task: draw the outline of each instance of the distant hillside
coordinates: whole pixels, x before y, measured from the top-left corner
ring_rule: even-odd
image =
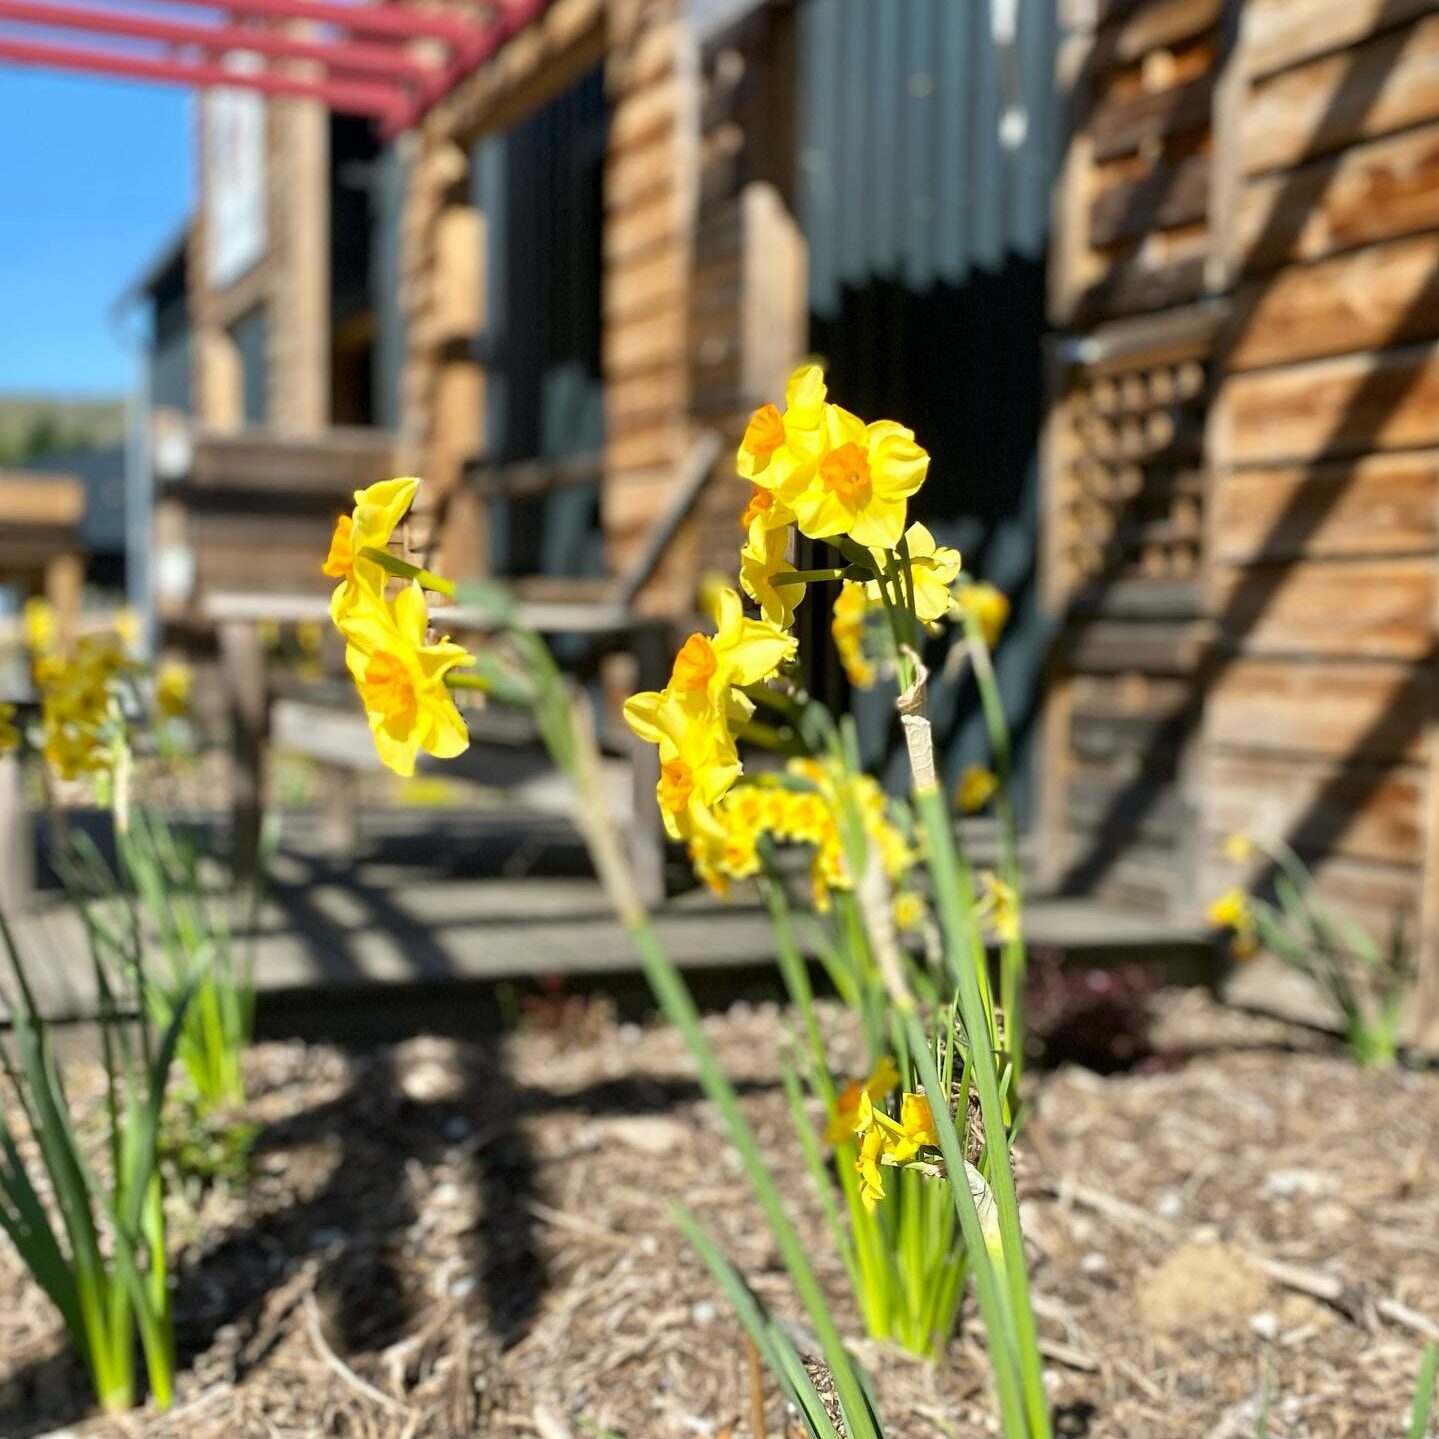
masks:
[[[124,401],[111,398],[75,399],[0,394],[0,465],[20,465],[58,451],[81,449],[101,449],[121,443],[124,438]]]

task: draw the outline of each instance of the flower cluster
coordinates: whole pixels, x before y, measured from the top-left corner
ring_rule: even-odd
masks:
[[[624,716],[635,734],[660,748],[659,806],[670,836],[689,842],[697,869],[717,889],[758,870],[757,837],[794,838],[816,845],[816,893],[850,883],[832,812],[827,817],[823,794],[798,795],[793,801],[728,796],[743,770],[735,739],[755,708],[746,690],[773,677],[796,653],[790,631],[808,579],[788,558],[792,530],[839,548],[850,562],[834,606],[832,634],[852,684],[868,689],[878,678],[870,620],[892,604],[910,610],[921,623],[935,623],[949,613],[961,566],[958,552],[939,545],[922,523],[906,528],[907,502],[924,481],[930,459],[909,430],[889,420],[865,423],[829,400],[821,369],[807,364],[790,377],[784,410],[768,404],[753,413],[739,448],[736,468],[752,489],[740,520],[746,536],[739,557],[739,586],[759,610],[759,618],[746,618],[739,593],[723,590],[715,612],[716,635],[693,634],[682,645],[666,688],[633,696]],[[774,806],[790,803],[802,821],[812,813],[814,834],[797,834]]]
[[[406,477],[378,482],[355,493],[354,511],[339,517],[322,572],[340,581],[331,600],[331,616],[346,641],[345,665],[357,685],[381,761],[399,776],[412,776],[420,750],[439,758],[453,758],[469,747],[468,731],[446,684],[446,676],[458,666],[473,663],[472,655],[446,638],[428,643],[429,616],[422,586],[410,578],[392,598],[386,593],[391,574],[380,558],[415,496],[420,481]]]
[[[899,1084],[896,1070],[888,1087],[877,1095],[869,1082],[860,1090],[856,1099],[850,1129],[859,1142],[855,1168],[859,1178],[859,1196],[867,1211],[872,1213],[885,1195],[882,1166],[905,1166],[915,1160],[923,1149],[938,1149],[939,1141],[929,1100],[924,1094],[906,1091],[902,1094],[898,1120],[886,1112],[882,1102]],[[838,1105],[829,1134],[834,1132],[844,1113]]]
[[[782,626],[770,620],[746,618],[740,596],[730,588],[719,592],[714,614],[715,635],[691,634],[677,653],[666,688],[633,695],[624,706],[625,720],[638,737],[659,747],[660,771],[657,795],[666,830],[675,839],[713,843],[726,839],[726,825],[716,810],[741,772],[733,728],[749,720],[755,704],[743,691],[770,678],[794,657],[798,643]]]
[[[768,775],[734,784],[710,813],[718,828],[697,830],[690,840],[689,855],[696,873],[717,895],[726,896],[732,882],[752,877],[760,871],[759,843],[764,836],[776,843],[810,846],[814,851],[811,867],[813,900],[818,911],[828,910],[831,890],[852,891],[855,881],[843,839],[842,816],[847,812],[860,818],[866,843],[876,849],[891,885],[900,885],[922,857],[890,812],[890,803],[877,780],[866,774],[849,774],[833,761],[792,759],[784,776]],[[923,899],[910,891],[900,929],[919,929],[923,918]],[[917,902],[921,913],[916,917],[912,906]]]

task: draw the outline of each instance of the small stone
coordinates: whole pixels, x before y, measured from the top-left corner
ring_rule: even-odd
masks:
[[[713,1323],[717,1316],[717,1308],[711,1301],[698,1301],[692,1306],[691,1315],[692,1322],[699,1326],[705,1326]]]
[[[1159,1198],[1156,1207],[1156,1212],[1162,1217],[1168,1219],[1176,1219],[1182,1215],[1184,1208],[1184,1199],[1180,1192],[1171,1188],[1164,1191]]]
[[[1264,1310],[1252,1315],[1249,1322],[1251,1330],[1260,1338],[1271,1343],[1276,1339],[1279,1331],[1279,1323],[1277,1317],[1272,1311]]]
[[[1097,1251],[1090,1251],[1083,1256],[1080,1262],[1081,1271],[1086,1274],[1093,1275],[1105,1272],[1109,1266],[1105,1255]]]

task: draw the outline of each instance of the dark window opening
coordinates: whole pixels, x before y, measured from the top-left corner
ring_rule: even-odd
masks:
[[[244,423],[248,426],[263,426],[267,417],[267,366],[266,362],[267,324],[263,306],[258,306],[246,313],[231,326],[229,334],[238,356],[240,370],[242,401],[241,410]]]
[[[373,378],[375,335],[375,313],[371,279],[378,200],[380,146],[371,123],[360,117],[332,115],[330,122],[330,193],[331,421],[340,425],[370,425],[376,421]]]

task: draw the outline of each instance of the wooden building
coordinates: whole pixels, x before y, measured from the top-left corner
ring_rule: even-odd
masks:
[[[733,569],[739,495],[726,457],[751,406],[775,396],[794,361],[818,352],[845,404],[912,424],[936,461],[918,513],[1016,603],[999,664],[1021,750],[1035,855],[1053,883],[1193,920],[1234,873],[1219,846],[1235,828],[1291,843],[1320,869],[1330,895],[1373,923],[1439,929],[1439,738],[1435,639],[1439,586],[1439,17],[1427,0],[1026,0],[1016,8],[941,0],[555,0],[393,143],[303,100],[270,103],[255,124],[205,107],[204,124],[237,127],[256,153],[247,178],[207,167],[182,269],[190,412],[182,442],[159,444],[156,577],[171,622],[202,614],[205,587],[321,585],[313,560],[345,491],[371,475],[409,469],[427,476],[441,565],[507,576],[533,596],[615,599],[645,614],[687,617],[704,569]],[[983,751],[972,693],[941,682],[934,697],[951,774]],[[226,248],[248,184],[252,256],[238,264]],[[883,759],[884,714],[874,713],[872,754]]]

